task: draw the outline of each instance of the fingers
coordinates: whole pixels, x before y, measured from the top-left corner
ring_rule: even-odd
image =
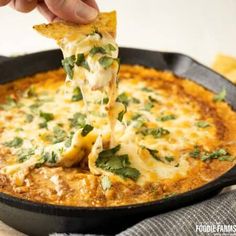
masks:
[[[11,0],[0,0],[0,7],[3,6],[7,5]]]
[[[59,17],[65,20],[77,23],[83,23],[85,24],[95,20],[98,14],[98,10],[93,7],[90,5],[86,4],[86,0],[84,3],[82,0],[45,0],[45,2],[50,11]],[[93,0],[87,0],[89,3],[95,6]]]
[[[99,8],[95,0],[83,0],[83,2],[92,7],[99,11]]]
[[[40,13],[50,22],[56,21],[54,20],[57,18],[56,15],[55,15],[48,9],[47,5],[43,2],[40,3],[39,2],[37,8]]]
[[[15,10],[26,13],[32,11],[37,5],[37,0],[12,0],[10,4]]]

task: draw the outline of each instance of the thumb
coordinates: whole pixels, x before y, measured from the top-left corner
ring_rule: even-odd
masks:
[[[45,2],[50,11],[57,16],[62,19],[76,23],[80,23],[85,24],[95,20],[98,14],[98,10],[92,7],[81,0],[45,0]]]

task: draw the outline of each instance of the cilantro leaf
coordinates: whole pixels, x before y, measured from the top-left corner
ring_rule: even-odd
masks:
[[[107,51],[105,52],[109,54],[113,51],[116,51],[116,47],[115,47],[111,44],[110,43],[106,45],[105,44],[104,49]]]
[[[45,163],[46,162],[47,162],[51,164],[55,164],[56,163],[58,159],[58,155],[53,151],[49,152],[45,152],[42,156],[42,157]]]
[[[82,67],[89,71],[90,71],[89,65],[88,64],[86,60],[85,61],[85,57],[84,54],[77,54],[77,57],[75,63],[78,67]]]
[[[164,157],[166,161],[170,162],[174,161],[174,157],[172,156],[166,156]]]
[[[62,64],[65,71],[69,78],[70,79],[72,80],[73,79],[74,71],[73,72],[74,67],[75,59],[76,61],[75,55],[72,55],[72,56],[65,58],[62,60]]]
[[[25,122],[27,123],[31,123],[33,121],[34,117],[32,114],[26,114]]]
[[[49,113],[41,111],[40,112],[39,116],[45,120],[45,122],[48,122],[54,119],[54,115],[51,113]]]
[[[63,129],[58,126],[56,126],[53,128],[53,132],[52,143],[54,144],[62,142],[66,139],[67,135],[67,134]]]
[[[161,128],[149,128],[143,127],[140,132],[140,133],[144,135],[144,136],[151,135],[155,138],[161,138],[169,134],[170,133],[167,129]]]
[[[127,154],[121,155],[115,155],[119,150],[120,149],[120,145],[117,146],[111,149],[105,150],[99,153],[99,155],[95,163],[97,167],[111,172],[124,178],[129,178],[136,181],[140,175],[140,173],[137,169],[130,167],[130,163]]]
[[[210,126],[208,122],[206,121],[199,121],[195,123],[195,127],[196,126],[200,128],[206,128]]]
[[[69,119],[70,123],[70,127],[73,128],[73,127],[76,128],[83,128],[85,126],[86,122],[86,115],[82,113],[78,112],[76,113],[72,116],[74,117]]]
[[[223,89],[222,90],[222,91],[217,94],[213,97],[213,101],[216,102],[220,102],[224,101],[227,94],[227,92],[225,88]]]
[[[115,146],[114,148],[103,150],[103,151],[99,153],[99,156],[103,157],[107,157],[111,156],[115,154],[119,151],[121,146],[119,145]]]
[[[80,88],[78,87],[77,87],[73,90],[73,94],[71,100],[74,101],[79,101],[83,99],[83,96]]]
[[[153,103],[149,102],[147,103],[145,103],[144,108],[144,110],[148,111],[152,111],[150,110],[154,107]]]
[[[18,148],[22,146],[23,144],[23,139],[19,137],[14,137],[13,140],[9,141],[4,143],[5,146],[10,147]]]
[[[168,115],[164,115],[157,118],[156,120],[159,121],[163,122],[176,119],[176,116],[172,114]]]
[[[98,53],[102,54],[106,54],[106,50],[102,47],[98,47],[94,46],[89,52],[90,55],[93,56]]]
[[[118,102],[122,103],[126,106],[128,106],[129,102],[128,96],[127,93],[124,92],[120,94],[119,95],[116,100]]]
[[[192,151],[189,153],[190,157],[196,158],[199,157],[201,152],[198,146],[195,146],[193,151]]]
[[[115,59],[111,58],[113,57],[104,56],[100,58],[99,61],[100,65],[105,69],[108,69],[113,63]]]
[[[121,122],[122,122],[124,115],[127,111],[127,107],[125,105],[125,109],[118,114],[118,118],[117,119]]]
[[[81,132],[81,134],[83,137],[87,136],[87,134],[91,132],[94,128],[94,127],[88,124],[86,124],[83,128]]]
[[[19,156],[18,160],[20,163],[25,161],[29,159],[31,156],[35,154],[35,150],[32,148],[27,148],[29,149],[23,148],[21,149],[17,152],[18,158]]]
[[[161,158],[156,154],[158,154],[158,150],[155,150],[147,148],[146,149],[150,154],[153,158],[159,161],[161,161]]]
[[[211,153],[205,153],[202,157],[201,155],[201,160],[204,161],[212,159],[215,159],[228,155],[228,152],[224,149],[219,149],[215,151],[214,151]]]

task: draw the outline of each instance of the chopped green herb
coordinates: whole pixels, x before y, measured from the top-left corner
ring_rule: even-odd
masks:
[[[133,96],[130,100],[130,102],[137,104],[140,104],[140,100],[134,97]]]
[[[157,100],[151,96],[148,96],[149,101],[151,102],[158,103],[158,100]]]
[[[31,123],[33,121],[34,117],[32,114],[26,114],[25,122],[27,123]]]
[[[55,164],[56,163],[58,159],[58,155],[53,151],[49,152],[45,152],[42,156],[42,157],[44,160],[44,162],[47,162],[51,164]]]
[[[40,114],[39,114],[41,118],[42,118],[46,121],[44,122],[48,122],[54,119],[54,115],[52,113],[48,113],[41,111],[40,110]]]
[[[121,177],[128,178],[135,180],[137,180],[140,175],[140,173],[137,169],[130,167],[130,163],[128,157],[128,155],[115,155],[119,150],[120,149],[120,145],[117,146],[111,149],[105,150],[99,153],[99,155],[96,161],[96,165],[97,167],[121,176]]]
[[[122,93],[117,97],[116,101],[122,103],[126,106],[128,106],[129,102],[128,95],[124,92]]]
[[[141,116],[142,118],[142,114],[138,113],[135,113],[132,117],[131,119],[134,120],[136,120],[140,118]]]
[[[89,72],[90,70],[89,65],[88,64],[86,60],[85,61],[85,57],[84,54],[77,54],[77,57],[75,63],[78,67],[82,67],[88,70]]]
[[[103,97],[102,103],[104,104],[108,104],[109,100],[108,96],[107,98],[106,96],[104,99]]]
[[[193,151],[189,153],[190,157],[196,158],[199,157],[201,152],[198,146],[195,146]]]
[[[65,141],[65,143],[64,143],[66,148],[69,148],[71,146],[73,135],[75,133],[73,133],[68,137],[67,138]]]
[[[140,172],[135,168],[130,167],[128,166],[129,167],[125,167],[118,169],[117,169],[113,171],[110,171],[124,178],[129,178],[135,181],[139,178],[140,174]]]
[[[232,161],[236,158],[230,155],[224,155],[226,156],[222,156],[218,158],[218,160],[223,161]]]
[[[29,109],[32,111],[30,112],[37,113],[38,108],[43,104],[41,102],[37,102],[29,106]]]
[[[86,124],[83,128],[81,132],[81,135],[84,137],[88,135],[86,134],[89,134],[94,128],[94,127],[88,124]]]
[[[146,148],[147,150],[153,158],[159,161],[161,161],[161,159],[158,155],[158,150],[154,150],[152,149]]]
[[[25,95],[27,98],[36,97],[37,95],[34,87],[32,85],[27,91],[26,89]]]
[[[35,165],[35,168],[40,168],[46,161],[46,160],[43,155],[40,159],[40,161],[39,159]]]
[[[85,126],[86,122],[86,115],[79,112],[76,113],[72,116],[74,117],[69,119],[70,123],[70,127],[73,128],[73,127],[76,128],[83,128]]]
[[[170,162],[174,161],[174,157],[172,156],[166,156],[164,157],[166,161]]]
[[[157,118],[156,120],[159,121],[163,122],[176,119],[176,116],[172,114],[168,115],[164,115]]]
[[[205,153],[202,157],[201,155],[201,160],[204,161],[212,159],[216,159],[221,158],[225,156],[228,156],[228,152],[224,149],[220,149],[218,150],[217,150],[211,153]]]
[[[101,179],[101,184],[104,191],[105,191],[111,188],[111,182],[108,176],[103,176]]]
[[[124,115],[127,111],[127,109],[125,105],[125,109],[118,114],[118,118],[117,119],[121,122],[122,122]]]
[[[93,56],[98,53],[102,54],[106,54],[106,50],[102,47],[98,47],[94,46],[90,51],[89,53],[92,57]]]
[[[132,117],[131,116],[131,120],[135,121],[136,122],[135,127],[136,128],[140,129],[140,128],[144,126],[145,122],[146,122],[148,121],[146,117],[145,118],[142,114],[138,113],[134,113]]]
[[[144,105],[144,110],[149,111],[154,107],[153,103],[149,102]]]
[[[113,64],[114,60],[112,57],[104,56],[100,58],[99,61],[100,65],[105,69],[107,69]]]
[[[76,87],[73,91],[72,99],[70,100],[75,101],[79,101],[83,99],[83,96],[80,88],[78,87]]]
[[[67,135],[65,131],[61,128],[59,126],[55,126],[53,129],[53,132],[52,143],[54,143],[54,144],[62,142],[66,139]]]
[[[72,55],[72,56],[65,58],[62,60],[62,64],[65,71],[69,78],[70,79],[72,80],[73,79],[74,71],[73,72],[74,67],[75,59],[76,61],[75,55]]]
[[[153,90],[149,88],[144,87],[140,89],[142,90],[140,91],[149,92],[153,92]]]
[[[47,128],[48,128],[48,125],[46,121],[45,121],[41,123],[39,123],[39,127],[40,129]]]
[[[32,156],[35,154],[35,150],[32,148],[27,148],[29,149],[23,148],[21,149],[17,152],[18,158],[19,156],[18,160],[19,162],[23,162],[27,160]]]
[[[225,88],[223,89],[222,90],[222,91],[217,94],[213,97],[213,101],[216,102],[220,102],[224,101],[227,93]]]
[[[195,127],[196,126],[200,128],[206,128],[210,126],[208,122],[206,121],[199,121],[195,123]]]
[[[16,138],[12,138],[14,139],[8,142],[5,142],[4,145],[8,147],[12,147],[17,148],[21,147],[23,144],[23,139],[19,137],[14,137]]]
[[[115,47],[111,44],[110,43],[106,45],[105,44],[104,48],[106,52],[106,53],[110,54],[112,51],[116,51],[116,47]]]
[[[161,128],[148,128],[144,127],[140,132],[145,136],[147,135],[151,135],[155,138],[162,138],[164,136],[168,135],[170,133],[167,129]]]
[[[103,151],[99,153],[99,156],[103,157],[107,157],[111,156],[115,154],[119,151],[121,146],[119,145],[115,146],[114,148],[103,150]]]

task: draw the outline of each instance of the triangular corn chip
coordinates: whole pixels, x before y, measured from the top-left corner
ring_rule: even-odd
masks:
[[[213,65],[213,69],[222,74],[231,72],[231,71],[236,69],[236,59],[230,56],[226,56],[226,55],[219,54],[219,56],[218,54]]]
[[[113,11],[112,12],[100,13],[95,21],[89,24],[84,25],[80,24],[75,24],[67,22],[58,22],[46,24],[36,25],[33,28],[43,35],[49,38],[55,39],[56,41],[60,41],[64,38],[67,38],[68,41],[72,41],[77,39],[82,35],[86,35],[91,33],[97,30],[98,31],[102,33],[102,32],[106,32],[108,33],[115,38],[116,34],[116,13],[117,12]]]
[[[236,69],[234,70],[233,70],[230,72],[226,74],[225,73],[226,78],[227,78],[234,83],[236,83]]]
[[[216,58],[214,63],[212,67],[213,67],[214,71],[215,70],[219,73],[223,75],[234,83],[236,83],[236,58],[230,56],[219,54]]]

